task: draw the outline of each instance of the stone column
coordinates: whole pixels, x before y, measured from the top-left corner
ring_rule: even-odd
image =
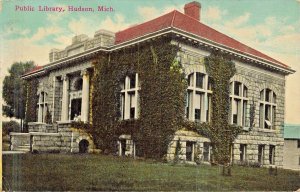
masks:
[[[89,74],[87,70],[86,69],[81,72],[83,82],[82,89],[82,95],[81,112],[81,119],[83,122],[87,122],[88,121],[89,113]]]
[[[61,121],[66,121],[68,120],[69,106],[69,77],[66,75],[65,75],[62,77],[63,81],[63,87],[62,102],[61,119]]]
[[[204,89],[206,90],[204,94],[203,105],[201,106],[203,106],[201,110],[203,111],[201,113],[203,114],[201,118],[200,116],[201,121],[206,122],[207,117],[208,103],[208,92],[207,94],[208,86],[208,75],[205,75],[204,85]]]
[[[134,118],[138,118],[139,116],[139,93],[138,95],[139,82],[138,73],[136,73],[135,76],[136,80],[135,91],[135,113]]]

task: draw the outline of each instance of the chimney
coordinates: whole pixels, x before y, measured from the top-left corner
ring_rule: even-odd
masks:
[[[199,2],[193,1],[193,2],[186,4],[185,3],[184,9],[184,13],[189,16],[199,21],[200,21],[200,14],[201,4]]]

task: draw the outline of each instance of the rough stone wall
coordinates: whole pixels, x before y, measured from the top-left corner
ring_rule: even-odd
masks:
[[[181,161],[185,161],[186,159],[186,143],[189,142],[193,142],[194,144],[193,150],[194,154],[194,156],[193,161],[194,161],[198,158],[201,160],[199,161],[203,161],[204,144],[205,142],[210,143],[210,140],[207,138],[203,137],[200,135],[196,133],[189,131],[180,130],[176,132],[174,137],[169,146],[166,158],[167,158],[168,161],[172,161],[175,157],[175,152],[176,150],[177,140],[181,139],[180,140],[181,148],[178,156]]]
[[[79,129],[72,128],[69,122],[63,123],[65,122],[59,122],[58,124],[50,125],[45,124],[41,123],[31,123],[28,128],[33,131],[29,133],[11,133],[10,137],[11,143],[11,150],[17,150],[18,147],[27,145],[28,147],[31,146],[31,151],[35,152],[62,152],[66,153],[68,152],[75,153],[79,153],[79,145],[80,141],[84,140],[88,141],[89,145],[88,148],[88,152],[95,152],[95,147],[91,136],[84,131]]]
[[[246,124],[250,125],[250,105],[254,98],[255,106],[255,111],[254,126],[253,130],[245,131],[249,129],[246,127],[244,132],[240,134],[234,142],[233,151],[234,162],[238,162],[240,157],[240,151],[239,150],[240,144],[247,144],[247,160],[251,162],[258,162],[258,145],[265,145],[264,156],[264,164],[269,165],[269,145],[275,145],[275,165],[282,167],[283,157],[283,134],[285,94],[285,76],[279,73],[271,71],[255,65],[251,63],[247,63],[243,61],[235,60],[233,61],[236,65],[237,72],[231,81],[239,81],[247,86],[248,90],[248,96],[249,100],[247,104]],[[259,107],[260,91],[266,88],[268,88],[275,92],[277,99],[275,126],[275,130],[264,129],[259,127]],[[206,50],[201,50],[185,44],[181,44],[182,51],[178,53],[178,58],[183,65],[185,73],[187,75],[193,72],[199,72],[206,73],[204,65],[204,57],[209,55],[211,53]],[[195,140],[191,136],[188,140]]]
[[[71,152],[75,153],[79,152],[79,142],[84,139],[88,141],[89,143],[89,152],[93,152],[95,148],[93,141],[90,135],[88,135],[85,131],[78,129],[72,128],[69,122],[63,123],[65,122],[59,122],[58,125],[58,132],[61,136],[61,151],[64,152]]]
[[[28,131],[31,132],[46,132],[46,125],[45,123],[35,122],[29,122],[28,125]]]
[[[10,150],[15,150],[20,146],[26,145],[30,144],[30,134],[28,133],[12,133],[14,132],[10,133]]]
[[[31,134],[31,149],[34,153],[35,151],[39,152],[60,152],[61,144],[61,138],[60,134],[56,133],[38,133],[36,134]]]
[[[72,44],[66,47],[64,50],[52,49],[50,53],[49,54],[49,58],[50,62],[51,62],[70,56],[80,53],[89,49],[90,49],[101,46],[101,47],[105,47],[113,45],[115,40],[115,36],[114,33],[104,30],[100,30],[96,32],[93,38],[89,38],[88,36],[83,34],[75,36],[72,40]]]
[[[255,107],[255,111],[254,126],[253,130],[243,132],[243,133],[238,136],[235,142],[234,149],[235,159],[238,159],[239,149],[239,144],[247,144],[247,159],[252,162],[258,161],[258,145],[265,145],[264,156],[264,164],[267,165],[269,164],[269,146],[274,144],[275,148],[275,165],[282,166],[283,160],[283,146],[284,142],[283,137],[284,112],[285,86],[285,79],[283,75],[263,69],[254,66],[249,63],[243,63],[239,61],[234,61],[236,64],[237,72],[231,81],[240,81],[248,87],[248,98],[250,99],[247,106],[249,113],[250,104],[254,98]],[[268,88],[276,93],[277,107],[276,105],[275,124],[275,129],[270,130],[268,129],[264,129],[259,127],[259,109],[260,91],[266,88]],[[246,117],[249,121],[250,115],[251,114],[247,113]]]

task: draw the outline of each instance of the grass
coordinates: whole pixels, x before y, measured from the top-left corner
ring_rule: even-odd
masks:
[[[10,188],[14,191],[46,191],[50,190],[53,191],[71,191],[76,190],[85,191],[96,190],[98,191],[123,190],[170,191],[178,191],[215,190],[213,191],[238,190],[267,190],[294,191],[300,188],[300,173],[298,172],[279,169],[277,176],[269,176],[268,169],[262,168],[253,168],[234,166],[232,170],[233,177],[224,177],[219,175],[219,167],[204,165],[199,166],[187,165],[173,165],[150,161],[135,160],[127,158],[122,158],[109,156],[97,155],[45,154],[20,154],[16,155],[3,155],[3,175],[5,179],[5,184],[9,183]]]

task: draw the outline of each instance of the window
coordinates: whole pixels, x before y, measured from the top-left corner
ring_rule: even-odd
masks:
[[[240,161],[246,161],[247,160],[246,157],[246,153],[247,145],[245,144],[240,144]]]
[[[134,74],[132,77],[131,75],[130,82],[130,89],[132,89],[136,87],[136,78]]]
[[[201,113],[201,109],[197,109],[196,107],[195,112],[195,119],[196,121],[200,121]]]
[[[187,141],[186,144],[186,160],[189,161],[194,161],[194,142]]]
[[[197,72],[196,75],[196,87],[198,88],[202,88],[203,89],[204,80],[205,76],[204,74],[200,73]]]
[[[211,116],[211,97],[212,91],[210,90],[212,85],[211,80],[207,75],[202,73],[197,72],[195,73],[191,73],[188,77],[187,82],[188,80],[188,85],[186,101],[186,118],[192,121],[201,122],[209,121]]]
[[[275,146],[274,145],[270,145],[269,148],[269,164],[274,165],[275,163]]]
[[[264,150],[265,146],[263,145],[258,145],[258,162],[263,165],[264,163]]]
[[[239,82],[235,81],[230,84],[230,98],[231,112],[230,121],[233,125],[234,124],[242,126],[248,126],[248,123],[246,122],[247,108],[248,100],[247,96],[248,94],[248,90],[246,86]]]
[[[210,161],[210,143],[206,142],[204,142],[203,145],[203,161],[208,161],[206,162]]]
[[[195,121],[200,121],[201,119],[201,110],[203,107],[203,105],[204,93],[198,92],[196,92],[195,97],[194,104],[195,102]]]
[[[47,111],[46,95],[46,93],[45,92],[41,92],[39,95],[38,104],[37,103],[38,107],[38,122],[45,122],[45,119]]]
[[[74,90],[79,91],[77,90],[82,90],[83,83],[83,79],[81,78],[77,79],[74,83]]]
[[[120,102],[121,119],[124,120],[129,119],[133,119],[138,118],[138,113],[139,95],[138,93],[140,89],[138,82],[138,74],[133,74],[135,75],[127,76],[125,77],[121,85]]]
[[[260,92],[260,99],[259,104],[260,102],[259,113],[259,125],[261,128],[268,129],[275,129],[276,117],[276,95],[272,90],[268,89],[265,89]]]

